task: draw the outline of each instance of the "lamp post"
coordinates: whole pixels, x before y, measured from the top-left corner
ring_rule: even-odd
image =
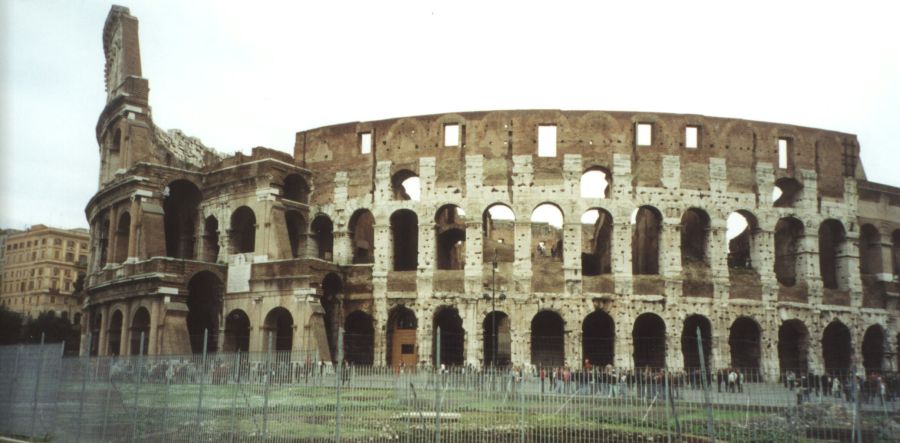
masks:
[[[492,264],[492,289],[491,294],[483,294],[484,300],[491,300],[491,321],[492,327],[491,336],[491,347],[492,351],[491,358],[491,367],[495,369],[497,359],[498,345],[496,317],[496,308],[495,304],[496,296],[496,274],[498,265],[497,258],[497,251],[495,246],[493,253]],[[506,298],[505,294],[501,293],[499,297],[502,301]]]

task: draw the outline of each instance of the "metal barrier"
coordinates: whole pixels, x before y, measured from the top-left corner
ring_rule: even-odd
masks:
[[[513,368],[477,370],[470,367],[389,368],[317,361],[313,352],[269,351],[261,353],[217,353],[176,356],[91,357],[63,358],[61,344],[0,347],[0,432],[6,435],[70,442],[198,442],[286,441],[297,442],[441,442],[750,441],[899,441],[900,387],[896,373],[829,378],[796,376],[782,380],[756,381],[728,369],[721,384],[718,371],[658,369],[618,370],[609,367],[574,370],[567,368]]]

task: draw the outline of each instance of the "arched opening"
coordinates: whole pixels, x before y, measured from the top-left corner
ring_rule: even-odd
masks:
[[[495,204],[488,207],[483,214],[483,261],[490,264],[496,255],[497,263],[512,263],[515,259],[515,216],[511,208],[503,204]]]
[[[355,311],[345,318],[344,351],[345,360],[350,363],[356,365],[372,365],[374,361],[374,330],[372,318],[367,313],[360,311]]]
[[[834,320],[824,330],[821,344],[826,373],[843,376],[849,373],[851,365],[852,348],[851,345],[851,334],[849,329],[843,323],[838,320]]]
[[[683,215],[681,221],[681,255],[682,265],[684,268],[697,267],[701,267],[705,268],[709,267],[709,259],[707,249],[710,225],[710,220],[708,215],[705,211],[695,208],[689,208]]]
[[[98,309],[95,309],[90,312],[88,328],[90,333],[89,350],[89,356],[96,356],[100,354],[99,346],[100,344],[100,336],[102,328],[102,315]]]
[[[255,251],[256,219],[254,213],[248,206],[241,206],[232,213],[230,236],[231,248],[233,253],[249,253]]]
[[[285,307],[276,307],[269,311],[264,320],[264,328],[266,332],[267,347],[269,338],[271,336],[272,344],[273,351],[291,351],[293,346],[294,321],[290,312]]]
[[[170,183],[164,192],[165,197],[163,202],[165,238],[166,242],[166,255],[170,257],[179,258],[194,259],[195,230],[198,217],[198,208],[202,198],[200,191],[194,184],[186,180],[177,180]]]
[[[611,273],[611,253],[613,225],[612,215],[604,209],[595,208],[587,211],[581,216],[582,240],[582,275],[587,276],[592,276]]]
[[[437,361],[437,354],[433,355],[433,360],[435,364],[443,364],[447,366],[461,366],[464,362],[464,350],[465,332],[462,325],[462,320],[456,308],[450,307],[441,307],[436,313],[434,319],[434,337],[435,341],[433,349],[437,350],[438,327],[440,334],[440,361]]]
[[[250,321],[248,316],[243,310],[237,309],[232,311],[226,316],[225,327],[225,335],[224,339],[223,350],[227,352],[248,352],[249,348],[251,327]]]
[[[416,270],[418,263],[417,259],[418,251],[418,222],[416,214],[412,210],[402,209],[393,213],[390,218],[393,252],[393,270],[398,271],[412,271]]]
[[[140,355],[143,350],[143,355],[147,355],[148,351],[150,335],[150,313],[145,307],[141,307],[136,310],[131,323],[130,334],[130,355]],[[141,339],[143,335],[143,344]]]
[[[561,316],[557,313],[552,311],[545,310],[537,313],[533,318],[531,324],[531,363],[538,367],[562,367],[565,361],[564,334],[564,322]]]
[[[758,374],[760,365],[761,345],[760,329],[756,321],[748,317],[738,317],[732,324],[730,328],[729,338],[729,342],[731,358],[731,366],[743,370],[745,375],[753,375]]]
[[[773,190],[773,206],[778,207],[792,207],[799,198],[803,187],[797,180],[788,177],[784,177],[776,180]]]
[[[394,199],[399,200],[408,200],[419,201],[421,192],[419,177],[413,172],[408,170],[400,170],[393,175],[391,180]]]
[[[128,256],[129,238],[131,223],[131,218],[128,212],[123,212],[119,218],[119,220],[115,234],[115,248],[116,250],[114,260],[115,262],[120,263],[124,262]]]
[[[684,320],[681,339],[681,343],[683,358],[683,362],[685,370],[692,369],[701,368],[701,349],[698,345],[697,334],[697,330],[699,327],[702,346],[703,366],[709,371],[710,367],[712,344],[711,325],[709,320],[704,316],[697,314],[689,316]]]
[[[504,367],[510,364],[511,352],[510,320],[507,314],[499,311],[494,311],[486,316],[483,322],[483,361],[485,366],[498,367]]]
[[[800,266],[800,261],[798,257],[800,253],[800,243],[803,233],[803,224],[798,219],[791,217],[779,219],[776,225],[774,237],[775,245],[775,258],[774,262],[776,278],[778,282],[785,286],[793,286],[797,283]]]
[[[609,194],[611,176],[608,170],[600,167],[591,167],[582,175],[580,183],[580,194],[582,198],[608,198]]]
[[[343,315],[341,311],[343,287],[343,283],[340,277],[333,272],[326,275],[322,282],[322,295],[320,302],[324,310],[324,322],[330,353],[333,359],[337,359],[337,337]]]
[[[846,236],[843,226],[838,220],[830,219],[823,222],[819,229],[819,260],[821,277],[825,288],[846,290],[848,288]]]
[[[193,276],[189,281],[187,307],[188,307],[187,324],[190,340],[192,353],[202,353],[203,347],[204,331],[208,331],[207,352],[216,352],[218,348],[218,334],[222,303],[223,283],[216,275],[208,271],[201,271]]]
[[[559,207],[553,204],[547,203],[543,203],[535,208],[531,216],[532,236],[532,245],[535,245],[536,256],[533,260],[533,265],[537,264],[563,261],[563,233],[562,228],[564,221],[563,213]]]
[[[729,214],[726,224],[726,237],[728,249],[728,265],[730,270],[753,269],[755,260],[754,259],[756,236],[758,230],[758,226],[755,216],[749,212],[741,210]]]
[[[862,349],[863,365],[867,373],[874,372],[880,373],[882,371],[885,354],[885,337],[884,330],[881,326],[876,324],[866,329],[862,343]]]
[[[294,201],[304,203],[308,203],[309,187],[305,179],[300,174],[290,174],[285,177],[283,185],[283,198]]]
[[[368,209],[360,209],[355,212],[350,220],[349,227],[351,238],[351,245],[353,256],[353,264],[367,264],[374,263],[374,228],[375,220],[373,215]]]
[[[632,217],[633,232],[632,239],[632,272],[636,275],[654,275],[659,274],[659,251],[662,226],[662,216],[656,208],[649,206],[642,206],[636,210]]]
[[[311,226],[312,238],[315,243],[317,252],[317,257],[328,261],[332,260],[333,250],[333,224],[331,220],[327,215],[319,214],[313,220]]]
[[[802,321],[795,319],[784,321],[779,328],[778,354],[779,358],[780,369],[782,373],[791,370],[798,374],[804,374],[808,372],[809,331]]]
[[[615,326],[612,317],[604,311],[600,310],[596,310],[584,317],[582,328],[582,357],[593,365],[599,367],[614,364],[615,332]]]
[[[632,336],[633,340],[633,356],[635,368],[661,368],[665,366],[666,352],[666,329],[664,321],[658,315],[651,313],[644,313],[637,317],[634,324]]]
[[[109,215],[104,213],[99,224],[99,231],[97,236],[98,240],[99,256],[99,267],[103,267],[107,263],[108,259],[109,239],[108,237],[110,226]]]
[[[306,227],[304,218],[299,211],[293,210],[289,210],[285,212],[285,222],[292,255],[293,258],[298,258],[305,254],[305,241],[306,237],[305,232]]]
[[[415,314],[409,309],[403,306],[398,306],[391,310],[388,316],[386,344],[387,354],[387,363],[395,369],[403,368],[414,368],[418,360],[418,350],[416,344],[416,338],[417,320]]]
[[[877,228],[870,224],[861,225],[859,241],[859,253],[860,273],[864,276],[875,276],[882,273],[883,269],[881,257],[881,235]],[[864,277],[863,283],[868,283]]]
[[[465,244],[466,240],[465,231],[465,215],[460,207],[453,205],[445,205],[438,210],[435,216],[436,248],[437,269],[446,270],[463,270],[465,263]]]
[[[217,263],[220,248],[219,244],[218,221],[215,216],[208,216],[204,222],[204,255],[203,260],[209,262]]]
[[[107,331],[107,342],[108,344],[107,355],[112,356],[116,356],[120,355],[121,349],[121,336],[123,325],[123,314],[120,310],[116,310],[111,316]]]

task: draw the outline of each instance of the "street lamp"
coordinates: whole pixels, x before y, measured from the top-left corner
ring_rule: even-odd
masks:
[[[492,348],[491,361],[491,366],[496,367],[498,347],[496,316],[496,310],[495,301],[497,297],[496,294],[496,274],[498,265],[497,258],[497,251],[495,246],[493,253],[492,266],[492,290],[490,294],[483,294],[483,299],[491,301],[491,309],[492,337],[491,344]],[[505,293],[499,294],[499,299],[503,301],[506,297]]]

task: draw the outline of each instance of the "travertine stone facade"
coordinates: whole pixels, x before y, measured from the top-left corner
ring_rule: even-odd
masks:
[[[262,350],[271,331],[276,349],[317,349],[318,358],[333,359],[338,327],[347,330],[346,354],[352,362],[382,364],[431,364],[437,326],[441,326],[441,359],[445,364],[521,364],[578,366],[586,357],[596,364],[684,367],[700,363],[693,333],[700,328],[707,360],[714,367],[740,366],[770,377],[785,369],[840,370],[859,365],[872,369],[896,365],[898,322],[897,252],[900,223],[900,189],[868,182],[859,161],[859,145],[854,135],[788,125],[690,115],[624,112],[538,110],[455,113],[343,124],[298,132],[293,156],[258,147],[248,156],[220,157],[197,142],[174,144],[152,125],[137,45],[137,21],[124,8],[114,7],[104,30],[109,98],[97,128],[103,161],[99,190],[86,208],[93,234],[86,314],[99,353],[137,352],[139,331],[146,333],[149,353],[197,351],[199,333],[209,328],[213,348]],[[538,147],[541,127],[551,127],[556,136],[540,141],[551,145]]]

